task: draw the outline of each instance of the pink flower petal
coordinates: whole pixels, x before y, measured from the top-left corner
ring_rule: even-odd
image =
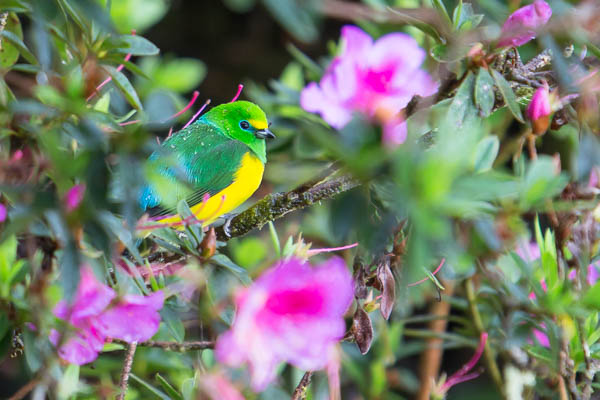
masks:
[[[339,129],[346,125],[351,120],[352,116],[351,112],[347,109],[336,103],[334,99],[330,99],[326,98],[324,92],[317,84],[313,82],[303,89],[300,96],[300,105],[307,111],[320,113],[324,120],[334,128]]]
[[[339,56],[334,59],[318,84],[313,82],[308,84],[301,93],[300,104],[306,111],[319,113],[323,119],[336,129],[341,129],[350,121],[354,112],[359,112],[372,121],[382,125],[384,129],[383,144],[396,145],[405,141],[406,126],[396,121],[398,114],[408,103],[414,95],[429,96],[437,90],[437,85],[426,71],[420,68],[426,54],[412,37],[402,33],[393,33],[385,35],[375,41],[358,27],[346,26],[342,30],[342,50]]]
[[[209,400],[244,400],[244,398],[241,394],[229,380],[223,376],[217,373],[210,374],[206,374],[201,376],[199,380],[199,386],[202,391],[209,396]]]
[[[85,266],[80,269],[80,280],[72,307],[69,307],[65,300],[61,301],[55,306],[54,314],[61,319],[68,319],[70,323],[77,325],[79,321],[100,314],[110,303],[115,296],[114,290],[98,281],[90,267]]]
[[[118,304],[99,315],[96,321],[98,328],[105,336],[120,339],[127,342],[142,341],[148,340],[157,332],[160,321],[160,314],[157,312],[162,308],[164,300],[164,296],[161,291],[157,291],[148,296],[132,295],[125,295]]]
[[[275,377],[275,367],[282,362],[289,362],[301,369],[308,370],[322,369],[327,365],[330,350],[345,333],[345,324],[342,316],[353,300],[353,287],[352,278],[342,259],[335,257],[313,268],[309,264],[297,259],[286,260],[269,269],[249,288],[236,298],[238,309],[232,329],[219,337],[216,349],[217,359],[232,366],[246,362],[250,365],[253,388],[258,391],[263,390]]]
[[[364,52],[368,50],[373,44],[373,39],[358,27],[350,25],[347,25],[341,28],[341,36],[343,43],[343,50],[341,56],[360,58],[364,55]]]
[[[394,119],[386,123],[383,128],[383,139],[384,143],[388,145],[393,147],[402,144],[406,140],[407,134],[407,127],[406,122],[400,119]]]
[[[58,350],[59,356],[64,360],[70,363],[80,365],[86,364],[93,361],[98,357],[98,353],[102,350],[105,339],[103,335],[92,327],[88,325],[86,329],[82,329],[68,337],[65,342]],[[57,346],[60,341],[60,335],[56,330],[52,330],[50,336],[50,341]]]
[[[510,15],[503,25],[502,30],[501,37],[498,43],[499,47],[511,46],[518,47],[528,42],[536,37],[536,30],[546,24],[552,15],[552,11],[548,3],[542,0],[536,0],[534,3],[520,8]]]

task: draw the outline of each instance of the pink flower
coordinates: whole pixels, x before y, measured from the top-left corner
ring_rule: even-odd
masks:
[[[65,208],[69,213],[75,210],[80,204],[83,199],[86,187],[85,184],[77,184],[70,188],[67,192],[64,199]]]
[[[98,281],[90,267],[82,267],[81,276],[73,304],[69,305],[63,300],[56,305],[53,313],[59,318],[65,320],[74,328],[74,332],[68,336],[58,350],[60,357],[71,363],[80,365],[95,361],[108,337],[117,338],[128,342],[149,340],[158,330],[160,319],[158,312],[162,307],[164,299],[162,292],[158,291],[146,297],[139,295],[126,295],[119,299],[116,304],[111,304],[116,296],[114,290]],[[55,345],[60,344],[60,334],[54,330],[50,334],[50,341]]]
[[[314,268],[308,263],[295,258],[283,261],[265,272],[252,286],[239,293],[236,299],[237,311],[236,318],[231,329],[219,337],[216,346],[216,355],[219,361],[234,367],[246,362],[250,365],[252,386],[257,392],[263,390],[275,377],[277,365],[282,362],[288,362],[303,370],[319,370],[328,365],[336,343],[342,338],[345,332],[345,324],[343,316],[353,299],[353,284],[351,276],[341,258],[335,257]]]
[[[333,128],[340,129],[351,120],[353,112],[360,112],[368,118],[381,123],[384,131],[383,138],[386,144],[399,144],[405,141],[406,135],[406,125],[400,113],[414,95],[429,96],[437,90],[437,86],[428,73],[420,68],[425,58],[426,54],[412,37],[402,33],[393,33],[385,35],[375,41],[361,29],[353,26],[344,26],[341,34],[343,43],[341,54],[335,58],[318,84],[313,82],[301,91],[300,104],[306,111],[319,113]]]
[[[207,395],[210,400],[244,400],[244,398],[233,384],[226,378],[220,374],[216,373],[202,375],[199,381],[199,386],[203,393]]]
[[[599,167],[594,166],[591,170],[590,173],[588,183],[588,188],[598,188],[600,180],[599,179]]]
[[[5,205],[1,203],[0,204],[0,223],[4,222],[6,220],[7,216],[7,209]]]
[[[460,383],[477,378],[482,372],[470,372],[475,366],[481,357],[485,348],[488,336],[487,331],[480,334],[480,342],[476,351],[470,360],[451,376],[446,379],[442,378],[439,384],[433,391],[432,398],[444,398],[448,390],[452,387]]]
[[[535,0],[534,3],[520,8],[510,15],[502,26],[500,39],[497,46],[501,47],[512,46],[517,47],[526,43],[536,37],[536,30],[546,24],[552,15],[552,11],[548,3],[542,0]]]

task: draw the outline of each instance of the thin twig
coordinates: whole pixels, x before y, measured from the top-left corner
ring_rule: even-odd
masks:
[[[416,399],[423,400],[429,400],[433,382],[438,377],[442,359],[443,351],[443,338],[428,338],[426,341],[426,349],[422,352],[419,364],[420,365],[419,372],[420,388]],[[449,314],[451,306],[448,301],[434,301],[430,307],[430,314],[436,316],[438,319],[429,322],[428,327],[432,332],[441,333],[446,332],[446,328],[448,322],[447,318]],[[444,282],[446,296],[451,296],[453,291],[453,283],[448,281]]]
[[[484,355],[487,370],[493,381],[500,393],[504,394],[504,387],[501,374],[488,340],[485,346]],[[472,277],[465,280],[465,287],[470,311],[476,328],[480,334],[485,331],[480,313],[477,307],[475,292]]]
[[[577,387],[576,379],[576,375],[574,369],[574,364],[573,360],[569,357],[569,341],[567,337],[563,331],[561,334],[561,348],[559,352],[559,369],[560,373],[565,380],[567,385],[568,390],[572,399],[579,399],[580,397],[579,391]]]
[[[303,376],[294,391],[292,395],[291,400],[303,400],[306,398],[307,390],[308,386],[310,385],[313,373],[312,371],[307,371]]]
[[[120,392],[118,396],[117,395],[117,400],[124,400],[127,390],[129,377],[131,370],[135,353],[137,346],[137,342],[130,343],[126,353],[123,367],[121,375],[119,389],[120,387]]]
[[[590,400],[593,391],[592,385],[594,378],[595,372],[596,372],[591,359],[590,349],[585,337],[585,332],[582,320],[579,318],[577,318],[577,322],[578,334],[583,353],[585,365],[585,368],[583,372],[583,379],[582,400]]]
[[[24,398],[40,383],[40,379],[36,377],[30,381],[24,386],[19,389],[14,395],[9,398],[9,400],[20,400]]]
[[[211,349],[214,348],[215,342],[213,341],[192,341],[182,342],[160,341],[146,341],[137,343],[137,347],[148,347],[161,348],[168,351],[183,352],[197,350]],[[124,344],[128,344],[121,340],[117,339],[111,340],[115,343]]]

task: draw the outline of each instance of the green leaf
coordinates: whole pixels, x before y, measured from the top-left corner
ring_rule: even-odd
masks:
[[[0,38],[3,38],[7,40],[18,49],[21,55],[30,63],[35,65],[39,64],[37,60],[33,54],[29,50],[23,41],[15,33],[5,30],[0,33]],[[2,43],[6,43],[3,40]]]
[[[493,135],[484,138],[478,143],[475,150],[474,169],[477,172],[483,172],[487,171],[491,169],[496,158],[498,153],[500,144],[497,136]]]
[[[165,15],[169,8],[170,2],[166,0],[112,0],[110,9],[110,14],[118,30],[122,33],[129,33],[132,29],[136,29],[138,33],[145,30],[156,23]],[[103,0],[106,2],[111,0]]]
[[[174,309],[170,305],[166,305],[159,311],[163,321],[171,334],[176,341],[182,343],[185,337],[185,328],[181,319]]]
[[[108,113],[110,104],[110,92],[107,92],[102,95],[94,105],[93,108],[94,110],[105,113]]]
[[[467,122],[473,119],[477,114],[477,110],[474,103],[473,96],[475,79],[472,73],[470,71],[457,91],[448,109],[446,120],[446,127],[450,132],[454,132],[459,129],[463,128]]]
[[[202,228],[202,224],[198,222],[198,220],[194,214],[189,207],[186,201],[182,199],[179,202],[177,206],[177,211],[180,217],[184,220],[188,220],[191,222],[197,221],[196,222],[185,225],[185,229],[188,234],[190,238],[193,238],[195,242],[190,246],[188,246],[190,251],[194,252],[198,249],[204,237],[204,232]]]
[[[140,80],[139,82],[145,88],[151,89],[156,88],[162,88],[171,90],[178,93],[183,93],[194,89],[201,83],[206,74],[206,65],[197,59],[185,58],[179,58],[172,60],[166,60],[155,57],[149,57],[143,59],[140,65],[141,69],[152,79],[146,82]]]
[[[269,230],[274,249],[277,256],[279,259],[281,256],[281,247],[278,235],[274,225],[272,221],[269,221],[268,226],[269,224]]]
[[[136,375],[132,373],[130,373],[130,378],[137,382],[151,393],[158,398],[164,400],[171,400],[171,398],[163,392],[153,386]]]
[[[121,91],[130,104],[135,108],[139,110],[143,108],[137,93],[126,76],[115,68],[115,67],[104,65],[102,67],[106,70],[111,77],[115,84]]]
[[[28,367],[31,372],[36,372],[42,367],[43,363],[43,356],[42,351],[38,345],[36,338],[36,334],[28,329],[23,331],[22,336],[24,344],[25,352],[25,359]]]
[[[459,1],[453,12],[453,28],[456,30],[459,26],[462,19],[463,0],[459,0]]]
[[[159,53],[159,48],[147,39],[143,37],[135,35],[122,35],[120,39],[125,43],[125,46],[114,49],[118,52],[123,53],[129,53],[133,55],[142,56],[155,55]]]
[[[156,373],[155,377],[167,394],[173,399],[179,400],[183,400],[183,396],[174,388],[170,385],[166,379],[162,377],[159,373]]]
[[[312,7],[307,6],[306,1],[290,0],[263,0],[264,7],[268,9],[285,29],[301,41],[306,42],[311,42],[318,38],[318,32],[314,19],[316,14]]]
[[[497,71],[492,69],[492,75],[501,94],[506,104],[513,115],[519,122],[523,123],[525,122],[519,105],[516,99],[516,97],[512,89],[509,84],[502,75]]]
[[[136,239],[128,229],[123,224],[122,220],[110,212],[108,211],[102,211],[98,213],[98,220],[105,228],[107,232],[110,232],[124,244],[139,264],[143,264],[142,258],[137,249],[136,243]]]
[[[3,0],[2,5],[2,10],[5,11],[21,13],[30,12],[32,11],[31,6],[26,2],[22,0]]]
[[[19,57],[19,48],[9,42],[5,41],[1,43],[0,52],[0,67],[7,69],[16,63]],[[18,16],[12,12],[6,15],[6,24],[3,30],[13,33],[17,37],[22,40],[23,36],[21,25]]]
[[[181,387],[181,392],[185,400],[190,400],[195,399],[194,394],[197,379],[194,376],[193,378],[189,378],[184,380]],[[203,354],[203,355],[208,353],[209,352],[205,351],[201,353]]]
[[[541,202],[545,199],[550,198],[560,193],[569,180],[565,175],[557,173],[552,158],[548,156],[540,156],[538,159],[529,164],[522,184],[520,200],[522,209],[524,210]]]
[[[80,369],[79,365],[71,364],[66,367],[63,377],[60,379],[57,390],[58,399],[69,399],[77,393],[79,381],[79,375]]]
[[[480,67],[476,80],[475,89],[475,103],[481,111],[481,115],[485,117],[490,115],[495,102],[495,98],[493,89],[494,85],[494,81],[487,69]]]
[[[600,282],[595,283],[585,294],[582,300],[585,305],[592,308],[596,310],[600,310]]]
[[[216,264],[225,268],[235,275],[243,284],[247,286],[251,284],[252,281],[248,275],[247,271],[243,268],[239,266],[232,261],[226,256],[222,254],[216,254],[209,260]]]
[[[452,25],[452,22],[445,6],[443,2],[443,0],[432,0],[432,3],[434,7],[442,16],[445,19],[449,26]]]
[[[60,5],[64,12],[66,12],[75,22],[84,34],[88,34],[88,28],[83,17],[79,13],[75,8],[73,8],[68,0],[58,0],[59,5]]]

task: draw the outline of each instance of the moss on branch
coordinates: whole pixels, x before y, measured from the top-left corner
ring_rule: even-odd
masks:
[[[261,228],[270,221],[274,221],[288,213],[311,205],[324,199],[331,198],[341,193],[349,190],[359,185],[358,181],[348,176],[339,176],[328,180],[319,182],[313,185],[303,185],[295,189],[285,193],[275,193],[268,195],[247,210],[241,213],[232,219],[229,225],[229,238],[226,234],[222,226],[216,229],[217,237],[220,240],[225,241],[232,237],[236,237],[244,235],[254,229]]]

